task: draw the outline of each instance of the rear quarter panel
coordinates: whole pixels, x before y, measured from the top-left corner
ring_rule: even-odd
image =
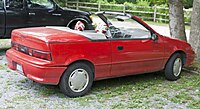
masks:
[[[111,48],[110,41],[86,41],[82,42],[66,43],[54,43],[50,44],[50,46],[52,54],[52,58],[55,66],[68,66],[74,62],[82,60],[86,60],[92,62],[95,67],[95,79],[106,77],[110,75],[111,63]]]

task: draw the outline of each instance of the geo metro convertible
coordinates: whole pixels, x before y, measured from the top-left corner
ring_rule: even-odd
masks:
[[[97,12],[93,17],[93,22],[94,30],[87,30],[79,31],[70,29],[66,27],[41,27],[17,29],[12,32],[12,47],[6,53],[9,68],[12,69],[34,81],[41,83],[58,85],[64,94],[70,97],[76,97],[85,95],[91,88],[93,81],[103,79],[137,74],[146,73],[164,70],[166,79],[173,81],[179,79],[183,65],[189,65],[193,62],[194,56],[194,52],[188,43],[180,40],[167,37],[161,35],[155,31],[138,17],[130,15],[131,14],[112,12]]]

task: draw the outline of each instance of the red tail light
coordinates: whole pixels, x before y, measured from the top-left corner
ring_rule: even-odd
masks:
[[[12,48],[18,51],[31,56],[42,59],[50,61],[53,60],[51,58],[51,54],[52,53],[39,50],[36,50],[22,45],[12,42],[11,45],[12,43]]]
[[[37,50],[32,50],[32,56],[35,57],[46,60],[49,60],[50,62],[51,58],[51,54],[49,52],[45,52]],[[29,54],[30,54],[30,53],[29,52]]]

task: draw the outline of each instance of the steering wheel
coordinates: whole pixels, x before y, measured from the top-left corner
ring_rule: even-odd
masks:
[[[115,27],[116,26],[111,25],[108,27],[108,31],[110,31],[111,37],[114,37],[116,33],[120,33],[120,29]]]
[[[121,35],[123,39],[131,38],[131,34],[125,29],[121,29]]]

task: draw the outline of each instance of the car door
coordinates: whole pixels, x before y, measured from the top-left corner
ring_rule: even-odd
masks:
[[[51,0],[27,0],[27,8],[29,16],[28,19],[28,25],[31,26],[40,26],[57,25],[61,25],[60,21],[61,22],[63,22],[65,21],[61,19],[62,15],[61,11],[57,11],[57,5]]]
[[[111,42],[112,50],[112,65],[111,74],[114,75],[124,75],[136,73],[142,73],[156,71],[161,70],[162,68],[164,52],[164,47],[163,42],[161,38],[159,38],[156,40],[152,40],[151,38],[152,32],[147,29],[142,25],[136,21],[135,20],[133,25],[129,24],[125,24],[128,29],[121,28],[121,32],[120,32],[114,36]],[[128,28],[134,26],[133,28]],[[118,24],[116,25],[120,25],[122,24]]]
[[[5,31],[5,13],[4,4],[4,0],[0,0],[0,20],[1,18],[0,23],[0,37],[1,39],[4,35]]]
[[[6,0],[6,33],[10,34],[6,36],[10,36],[11,31],[16,28],[20,28],[28,26],[26,25],[27,17],[27,13],[25,8],[24,7],[24,1],[22,0]]]

